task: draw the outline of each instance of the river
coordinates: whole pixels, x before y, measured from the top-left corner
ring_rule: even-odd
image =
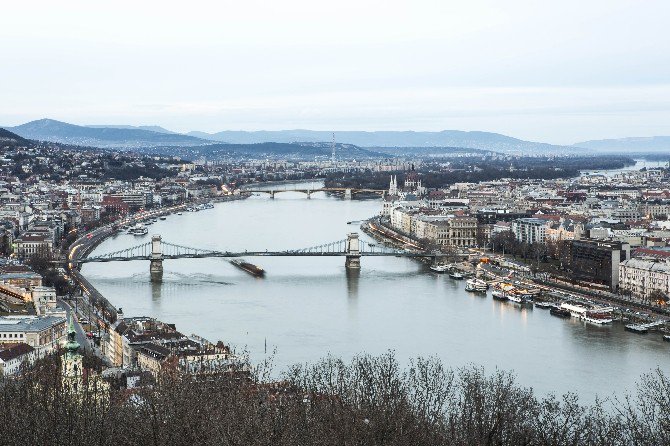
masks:
[[[195,333],[215,342],[221,340],[249,353],[255,364],[274,352],[274,363],[277,374],[291,364],[316,361],[329,353],[347,359],[358,353],[380,354],[392,349],[403,363],[416,356],[436,356],[455,368],[472,363],[483,365],[489,372],[497,368],[515,371],[521,384],[532,387],[541,394],[576,391],[587,403],[597,395],[608,397],[615,391],[632,390],[640,375],[658,366],[668,370],[670,344],[663,342],[659,334],[637,335],[625,332],[620,323],[604,327],[552,317],[546,310],[519,307],[465,292],[463,282],[430,272],[426,266],[414,260],[393,257],[363,258],[359,277],[345,274],[344,257],[248,259],[266,269],[265,279],[255,279],[221,259],[166,260],[163,284],[150,284],[148,262],[86,263],[82,272],[115,306],[122,307],[126,316],[148,315],[174,324],[185,334]],[[377,200],[344,200],[316,192],[309,201],[303,193],[282,192],[273,201],[267,196],[254,196],[247,200],[216,204],[214,209],[172,216],[151,226],[150,233],[160,233],[165,241],[187,246],[229,251],[296,249],[344,239],[349,231],[359,231],[363,239],[369,240],[353,222],[377,214],[382,203]],[[119,234],[103,242],[94,253],[106,253],[136,245],[150,238]]]

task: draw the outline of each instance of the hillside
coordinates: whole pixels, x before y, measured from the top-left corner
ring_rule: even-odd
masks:
[[[576,146],[604,152],[628,152],[632,151],[639,152],[670,152],[670,136],[654,136],[652,137],[631,137],[616,139],[607,139],[586,141],[575,144]]]
[[[193,146],[203,144],[210,144],[210,142],[190,136],[178,134],[169,134],[141,129],[85,127],[48,119],[42,119],[7,129],[25,138],[30,139],[104,148],[131,148],[185,145]]]
[[[0,147],[30,146],[31,142],[14,133],[11,132],[3,128],[0,128]]]
[[[498,151],[509,153],[515,152],[534,153],[563,153],[576,152],[577,148],[569,146],[561,146],[527,141],[495,133],[475,131],[470,132],[454,130],[435,132],[393,131],[344,131],[334,133],[337,141],[364,147],[456,147]],[[297,142],[315,142],[332,140],[332,132],[304,130],[284,130],[282,131],[226,131],[210,134],[202,132],[191,132],[187,135],[235,144],[251,144],[271,141],[284,143]]]

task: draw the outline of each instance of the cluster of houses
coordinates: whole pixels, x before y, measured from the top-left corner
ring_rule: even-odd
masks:
[[[647,298],[655,291],[670,296],[670,176],[665,168],[624,171],[615,175],[593,174],[570,179],[542,180],[502,180],[478,183],[458,183],[441,190],[426,190],[415,171],[409,171],[402,186],[393,175],[380,212],[380,222],[401,235],[441,248],[490,248],[500,234],[507,234],[520,244],[535,246],[562,243],[566,245],[565,266],[573,279],[604,286],[611,291],[627,293],[638,298]]]

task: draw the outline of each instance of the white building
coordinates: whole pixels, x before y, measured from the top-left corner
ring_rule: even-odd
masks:
[[[521,242],[530,244],[535,243],[544,243],[546,239],[548,225],[546,220],[535,218],[523,218],[512,221],[512,230],[516,239]]]
[[[619,266],[619,285],[620,289],[629,290],[634,296],[641,297],[648,297],[653,291],[657,290],[667,295],[670,294],[670,265],[667,261],[650,258],[633,258],[622,262]]]

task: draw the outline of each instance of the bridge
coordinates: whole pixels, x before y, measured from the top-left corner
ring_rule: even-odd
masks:
[[[386,191],[379,189],[355,188],[320,187],[316,188],[293,188],[285,189],[287,188],[279,189],[244,189],[245,192],[256,193],[265,193],[270,195],[270,198],[275,198],[275,194],[282,192],[297,192],[306,194],[307,198],[311,198],[311,194],[317,192],[328,192],[340,194],[343,194],[345,199],[351,199],[356,194],[375,194],[384,195]]]
[[[100,262],[130,261],[145,260],[150,261],[150,270],[152,281],[161,282],[163,270],[163,260],[191,258],[209,258],[216,257],[225,258],[248,257],[317,257],[340,256],[345,257],[345,268],[350,269],[360,269],[360,258],[364,256],[389,256],[414,258],[425,257],[434,259],[447,255],[442,253],[431,253],[394,249],[361,240],[356,232],[348,234],[346,239],[307,248],[279,251],[248,251],[240,252],[211,250],[184,246],[164,241],[160,235],[153,235],[151,241],[122,250],[89,257],[87,256],[77,259],[77,264]]]

